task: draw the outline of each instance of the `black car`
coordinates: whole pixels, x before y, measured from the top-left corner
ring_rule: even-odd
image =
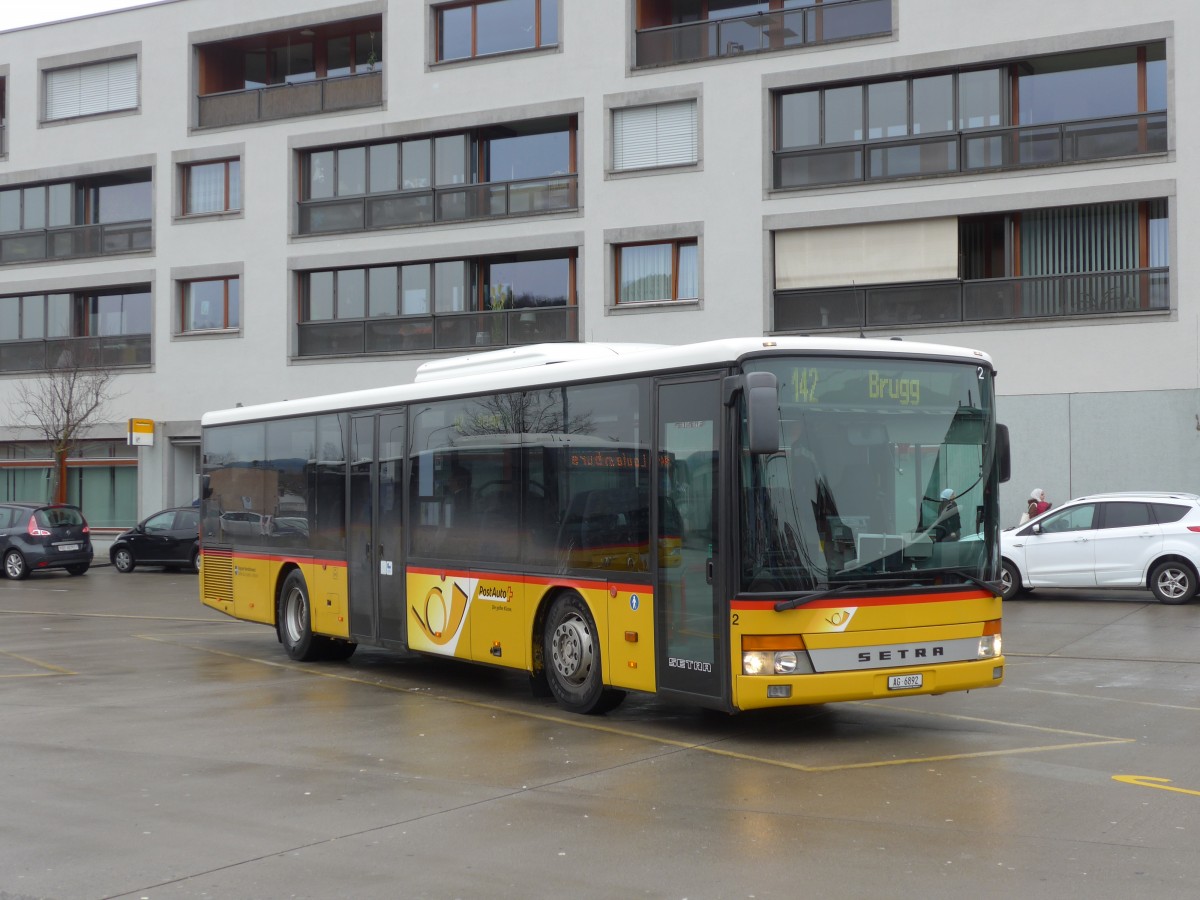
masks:
[[[199,532],[200,510],[195,507],[178,507],[156,512],[131,529],[119,535],[110,547],[109,556],[114,567],[121,573],[131,573],[137,565],[165,566],[170,568],[187,567],[198,570],[199,554]]]
[[[0,502],[0,551],[6,577],[13,579],[25,579],[32,571],[60,568],[75,576],[85,574],[92,563],[94,553],[88,526],[79,508],[72,505],[35,502]]]

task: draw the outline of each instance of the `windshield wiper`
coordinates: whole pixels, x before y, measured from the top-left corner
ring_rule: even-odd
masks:
[[[778,602],[774,605],[774,611],[784,611],[797,608],[810,602],[845,592],[856,586],[854,583],[847,583],[821,591]]]

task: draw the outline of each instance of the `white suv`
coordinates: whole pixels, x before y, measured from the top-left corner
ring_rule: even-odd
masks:
[[[1002,573],[1002,594],[1005,600],[1037,587],[1102,588],[1149,588],[1162,604],[1186,604],[1197,592],[1200,567],[1200,494],[1159,492],[1099,494],[1076,498],[1017,527],[1005,530],[1001,535]]]

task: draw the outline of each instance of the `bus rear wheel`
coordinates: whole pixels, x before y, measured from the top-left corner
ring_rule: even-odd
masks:
[[[602,678],[600,641],[594,621],[584,600],[576,592],[566,592],[554,600],[546,620],[543,636],[543,654],[550,691],[563,709],[582,714],[601,714],[614,708],[624,699],[624,692],[605,689]]]
[[[322,657],[323,640],[312,633],[310,603],[305,579],[300,571],[294,569],[284,581],[279,606],[279,635],[285,650],[290,658],[297,661],[312,661]]]

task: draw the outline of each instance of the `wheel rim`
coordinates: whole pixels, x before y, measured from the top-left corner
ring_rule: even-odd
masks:
[[[284,619],[284,626],[290,643],[295,645],[304,639],[306,614],[304,595],[302,591],[293,586],[289,591],[285,600]]]
[[[576,686],[581,685],[586,681],[593,665],[594,651],[592,636],[586,622],[578,615],[573,613],[556,626],[551,641],[551,655],[554,668],[563,681]]]
[[[117,568],[122,571],[128,570],[131,566],[132,558],[130,553],[123,549],[116,552],[114,561]]]
[[[1001,579],[1002,593],[1006,596],[1012,592],[1013,586],[1013,580],[1011,572],[1008,568],[1002,568]]]
[[[14,552],[9,554],[5,557],[5,564],[6,572],[10,578],[19,578],[24,570],[24,563],[22,557],[18,554]]]
[[[1189,590],[1188,575],[1183,570],[1176,568],[1165,569],[1158,575],[1157,588],[1162,595],[1171,599],[1178,599],[1185,596]]]

